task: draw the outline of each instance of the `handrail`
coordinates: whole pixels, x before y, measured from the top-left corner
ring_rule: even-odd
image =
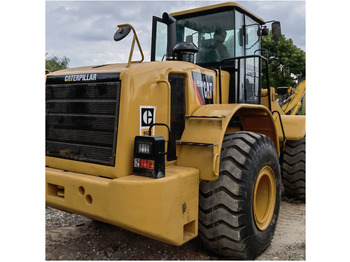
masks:
[[[259,75],[261,71],[261,60],[264,60],[266,64],[266,74],[268,90],[268,97],[269,95],[268,104],[270,112],[272,110],[271,101],[271,96],[269,76],[268,69],[268,60],[267,58],[260,55],[248,55],[246,56],[241,56],[223,59],[219,62],[219,86],[220,104],[221,102],[222,85],[221,78],[221,72],[223,63],[232,61],[233,62],[237,60],[253,58],[259,58]],[[261,87],[261,81],[259,81],[259,95],[260,97]],[[240,70],[238,67],[238,80],[237,82],[239,83],[240,74]],[[244,88],[246,88],[246,86],[244,83]],[[232,67],[236,70],[235,66]],[[237,89],[239,93],[239,88],[237,88]],[[238,96],[239,98],[239,94],[238,92]]]

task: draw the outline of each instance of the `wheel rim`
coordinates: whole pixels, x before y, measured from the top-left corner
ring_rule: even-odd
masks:
[[[261,169],[257,177],[256,182],[254,187],[253,206],[253,211],[255,223],[258,228],[262,231],[266,229],[269,225],[271,221],[274,212],[276,197],[276,185],[274,173],[272,169],[268,166]]]

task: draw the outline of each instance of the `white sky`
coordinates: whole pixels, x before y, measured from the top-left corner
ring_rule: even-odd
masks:
[[[163,12],[169,13],[228,1],[78,1],[46,1],[46,46],[45,50],[48,56],[55,55],[60,57],[67,56],[70,60],[69,67],[121,62],[126,62],[129,54],[131,35],[129,41],[125,40],[117,43],[112,39],[118,24],[129,23],[133,25],[139,37],[146,61],[150,60],[152,16],[161,17]],[[265,20],[277,20],[281,21],[282,32],[287,38],[291,38],[298,47],[305,50],[305,1],[238,1],[239,4]]]

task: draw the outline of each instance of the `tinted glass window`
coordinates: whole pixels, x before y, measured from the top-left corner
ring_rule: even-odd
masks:
[[[155,52],[155,61],[160,61],[165,60],[166,56],[167,44],[167,25],[161,22],[157,21],[156,28],[156,33]]]
[[[259,60],[256,58],[246,58],[246,64],[245,79],[246,83],[245,94],[245,103],[258,103],[259,97],[258,99],[259,76]],[[257,23],[253,20],[247,16],[245,17],[246,31],[246,40],[245,47],[246,55],[251,55],[260,54],[259,47],[260,49],[260,40],[258,34],[259,27]]]
[[[225,58],[234,57],[234,39],[235,35],[234,24],[234,10],[231,11],[227,11],[211,14],[177,20],[177,42],[193,42],[198,47],[199,51],[196,56],[195,63],[206,63],[217,62]]]

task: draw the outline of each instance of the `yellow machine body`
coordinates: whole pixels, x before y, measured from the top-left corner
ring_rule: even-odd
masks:
[[[49,205],[58,209],[80,214],[90,218],[112,224],[149,237],[155,239],[175,245],[181,245],[197,235],[198,221],[198,193],[199,177],[198,170],[193,168],[174,166],[170,166],[166,168],[167,175],[164,179],[155,179],[131,175],[116,179],[109,179],[50,168],[46,169],[46,200]]]
[[[49,73],[46,77],[82,75],[112,73],[118,73],[121,84],[120,89],[120,97],[114,166],[103,165],[51,156],[46,156],[46,202],[48,206],[78,214],[115,225],[157,240],[176,245],[181,245],[198,235],[198,200],[199,184],[201,180],[212,181],[217,179],[219,175],[221,148],[225,134],[243,130],[266,134],[274,144],[279,155],[284,139],[297,140],[305,135],[305,117],[285,115],[274,101],[275,95],[271,95],[272,111],[268,109],[268,98],[262,95],[261,105],[247,104],[228,104],[230,76],[225,70],[221,70],[221,101],[219,95],[219,71],[205,68],[192,63],[180,61],[171,61],[132,63],[126,64],[114,64],[76,68]],[[152,107],[155,111],[155,122],[171,125],[171,93],[169,79],[169,74],[183,75],[185,83],[185,102],[186,114],[185,127],[181,137],[176,143],[176,154],[177,160],[165,161],[165,178],[155,179],[134,175],[133,170],[134,136],[146,135],[140,125],[140,107]],[[213,104],[202,105],[194,87],[193,71],[213,78]],[[165,148],[168,148],[169,137],[167,129],[160,126],[154,126],[152,135],[165,137]],[[240,117],[240,126],[232,125],[234,117]],[[278,115],[271,112],[276,110],[281,113],[282,124]],[[197,8],[186,12],[198,12]],[[68,153],[62,150],[62,156]]]
[[[295,109],[300,109],[301,105],[300,101],[302,97],[306,90],[306,83],[304,79],[297,87],[297,90],[293,96],[289,98],[290,102],[284,107],[280,107],[277,101],[277,96],[274,88],[270,88],[270,92],[271,96],[270,101],[271,107],[271,111],[277,113],[274,113],[274,119],[280,141],[287,140],[300,140],[305,136],[306,132],[306,115],[296,115],[297,110]],[[267,89],[263,90],[261,99],[262,105],[269,106],[269,99]],[[292,114],[287,115],[285,112],[292,111]],[[278,115],[278,113],[281,117],[281,120]],[[284,110],[288,108],[288,111]],[[302,88],[302,90],[299,89]]]
[[[217,180],[219,171],[221,144],[225,133],[239,130],[229,126],[230,119],[235,115],[241,116],[244,129],[267,134],[279,149],[278,137],[272,115],[266,107],[261,105],[227,104],[216,104],[201,106],[193,88],[191,72],[196,71],[215,76],[215,72],[189,63],[173,61],[135,64],[127,68],[123,65],[107,65],[98,69],[91,67],[78,68],[74,70],[60,71],[51,75],[109,72],[119,71],[122,82],[118,126],[128,128],[119,128],[115,168],[101,165],[53,157],[46,157],[46,202],[50,206],[113,224],[164,242],[179,245],[197,236],[198,210],[198,186],[200,180]],[[178,161],[166,162],[166,177],[158,180],[133,175],[132,166],[134,137],[140,134],[140,119],[139,107],[143,105],[156,107],[156,122],[160,122],[170,124],[170,85],[167,79],[169,73],[184,74],[186,81],[186,114],[190,116],[205,116],[218,118],[194,118],[188,117],[183,135],[177,146]],[[167,137],[166,129],[155,127],[155,135]],[[223,83],[228,83],[227,73],[223,71]],[[214,98],[218,92],[216,80],[214,88]],[[188,146],[187,142],[198,143],[198,146]],[[199,144],[209,144],[203,147]]]

